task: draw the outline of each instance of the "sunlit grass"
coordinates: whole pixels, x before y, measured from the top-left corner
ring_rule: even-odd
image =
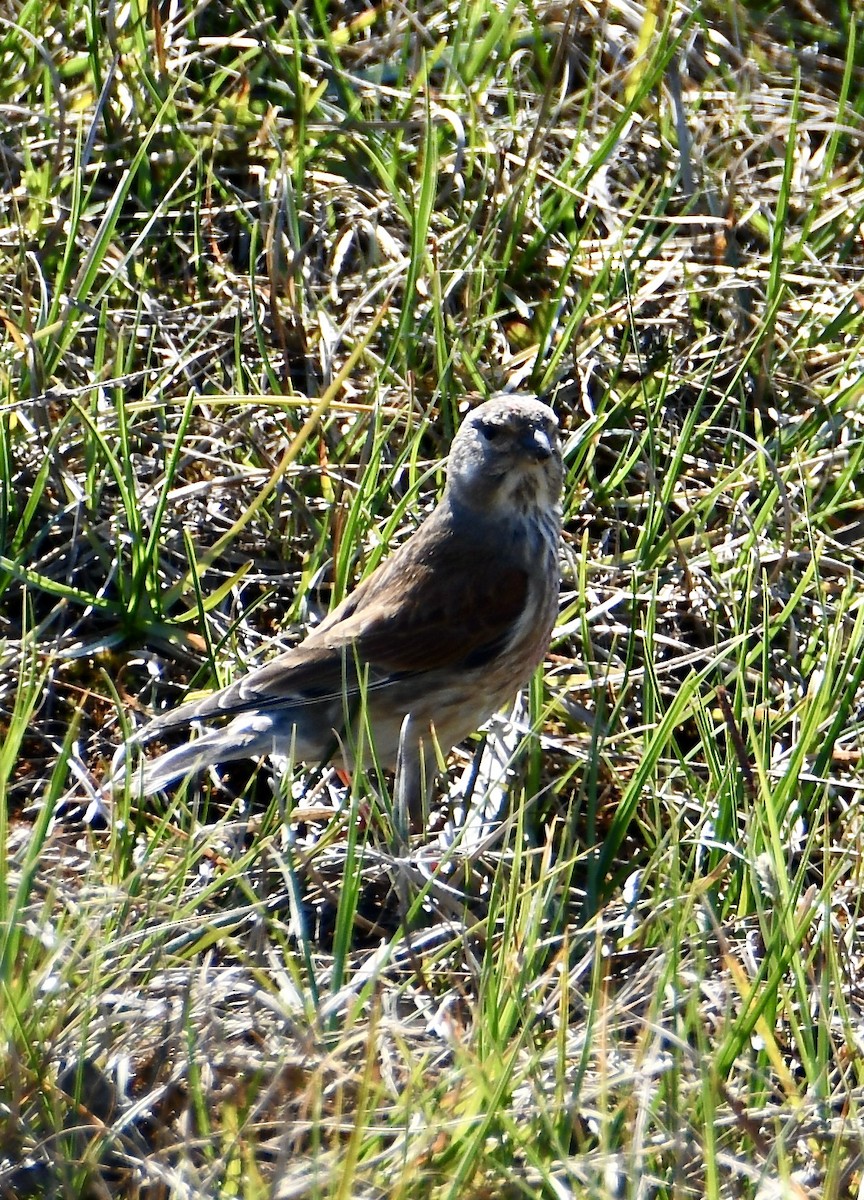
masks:
[[[282,7],[260,1],[221,8],[20,4],[0,27],[4,222],[0,257],[0,836],[0,1196],[684,1196],[851,1195],[860,1192],[861,705],[864,650],[861,581],[861,39],[845,8],[816,33],[809,13],[735,2],[570,9],[517,3]],[[405,840],[393,781],[256,765],[185,785],[146,808],[120,789],[106,821],[80,822],[115,749],[151,712],[225,680],[294,641],[414,529],[442,487],[441,463],[466,406],[503,387],[543,390],[562,419],[567,471],[561,624],[518,720],[454,754],[438,785],[429,830]]]

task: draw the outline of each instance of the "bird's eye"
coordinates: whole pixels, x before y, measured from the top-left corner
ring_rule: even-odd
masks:
[[[480,432],[485,439],[491,442],[496,440],[502,432],[502,426],[489,423],[480,423],[479,428]]]

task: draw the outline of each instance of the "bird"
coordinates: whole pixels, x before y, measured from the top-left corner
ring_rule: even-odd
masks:
[[[560,527],[563,468],[558,421],[552,409],[532,394],[500,393],[467,413],[451,444],[442,499],[415,532],[362,581],[302,642],[218,690],[153,718],[128,743],[143,744],[192,725],[203,731],[158,757],[142,758],[137,770],[137,795],[147,797],[190,775],[229,761],[278,754],[299,762],[330,763],[348,772],[369,763],[368,730],[378,765],[394,770],[407,734],[416,762],[436,763],[435,747],[445,754],[516,696],[545,655],[558,612]],[[115,788],[124,778],[125,745],[113,765]]]

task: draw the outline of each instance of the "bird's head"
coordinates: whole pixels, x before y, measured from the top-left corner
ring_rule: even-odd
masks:
[[[452,500],[474,510],[491,513],[506,510],[532,513],[558,509],[563,482],[563,469],[557,419],[553,410],[532,396],[507,394],[492,398],[467,414],[452,443],[447,472],[447,489]]]

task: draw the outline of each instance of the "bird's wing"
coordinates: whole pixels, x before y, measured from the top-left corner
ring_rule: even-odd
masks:
[[[476,668],[493,659],[506,646],[528,600],[529,582],[528,572],[517,566],[484,570],[484,563],[452,563],[450,571],[438,562],[433,568],[421,567],[404,574],[392,588],[378,588],[364,604],[321,636],[337,634],[351,643],[361,663],[369,663],[372,676],[427,672],[442,668]]]
[[[200,718],[231,717],[250,710],[294,703],[302,705],[351,696],[364,686],[374,690],[402,677],[447,668],[476,668],[493,659],[505,648],[529,598],[529,575],[523,567],[502,565],[497,547],[464,548],[464,541],[437,536],[428,541],[418,535],[390,558],[339,605],[305,641],[215,693],[172,710],[141,731],[146,739],[167,729]]]
[[[241,678],[218,695],[222,698],[217,711],[237,711],[298,700],[307,702],[355,693],[367,668],[366,687],[378,688],[397,678],[441,669],[478,667],[494,658],[506,645],[526,604],[529,583],[527,572],[517,568],[463,575],[454,572],[454,588],[437,566],[416,569],[393,578],[392,585],[369,590],[340,612],[339,608],[299,646]]]

